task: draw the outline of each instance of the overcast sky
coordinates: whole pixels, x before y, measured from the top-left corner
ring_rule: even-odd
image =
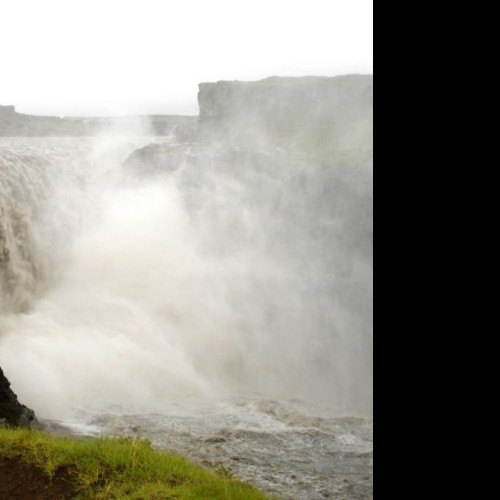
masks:
[[[20,112],[38,114],[69,115],[144,114],[152,113],[197,114],[198,82],[224,80],[257,80],[268,76],[333,75],[349,73],[373,73],[373,0],[0,0],[0,105],[15,104]]]

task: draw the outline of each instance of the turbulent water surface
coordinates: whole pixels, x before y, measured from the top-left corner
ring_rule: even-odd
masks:
[[[116,435],[137,434],[151,439],[156,446],[177,450],[214,467],[222,467],[286,498],[369,498],[372,494],[372,249],[372,165],[366,161],[336,168],[313,164],[303,155],[277,150],[255,151],[178,144],[165,139],[160,163],[130,155],[143,145],[160,140],[105,137],[88,139],[0,139],[0,363],[23,402],[33,408],[55,432]]]

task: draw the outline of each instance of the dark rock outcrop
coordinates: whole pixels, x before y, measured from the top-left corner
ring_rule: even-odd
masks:
[[[33,427],[37,425],[37,421],[34,412],[25,406],[19,403],[17,397],[12,390],[10,386],[10,383],[0,367],[0,423],[5,423],[12,426]]]

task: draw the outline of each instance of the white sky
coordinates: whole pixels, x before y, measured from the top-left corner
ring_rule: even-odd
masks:
[[[349,73],[373,73],[373,0],[0,0],[0,105],[14,104],[21,113],[69,115],[146,114],[150,113],[197,114],[198,82],[224,80],[257,80],[268,76],[333,75]]]

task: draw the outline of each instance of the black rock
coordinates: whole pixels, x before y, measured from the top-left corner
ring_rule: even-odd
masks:
[[[34,412],[25,406],[19,403],[17,397],[11,389],[10,384],[0,367],[0,423],[4,422],[8,425],[22,427],[36,427],[38,424]]]

